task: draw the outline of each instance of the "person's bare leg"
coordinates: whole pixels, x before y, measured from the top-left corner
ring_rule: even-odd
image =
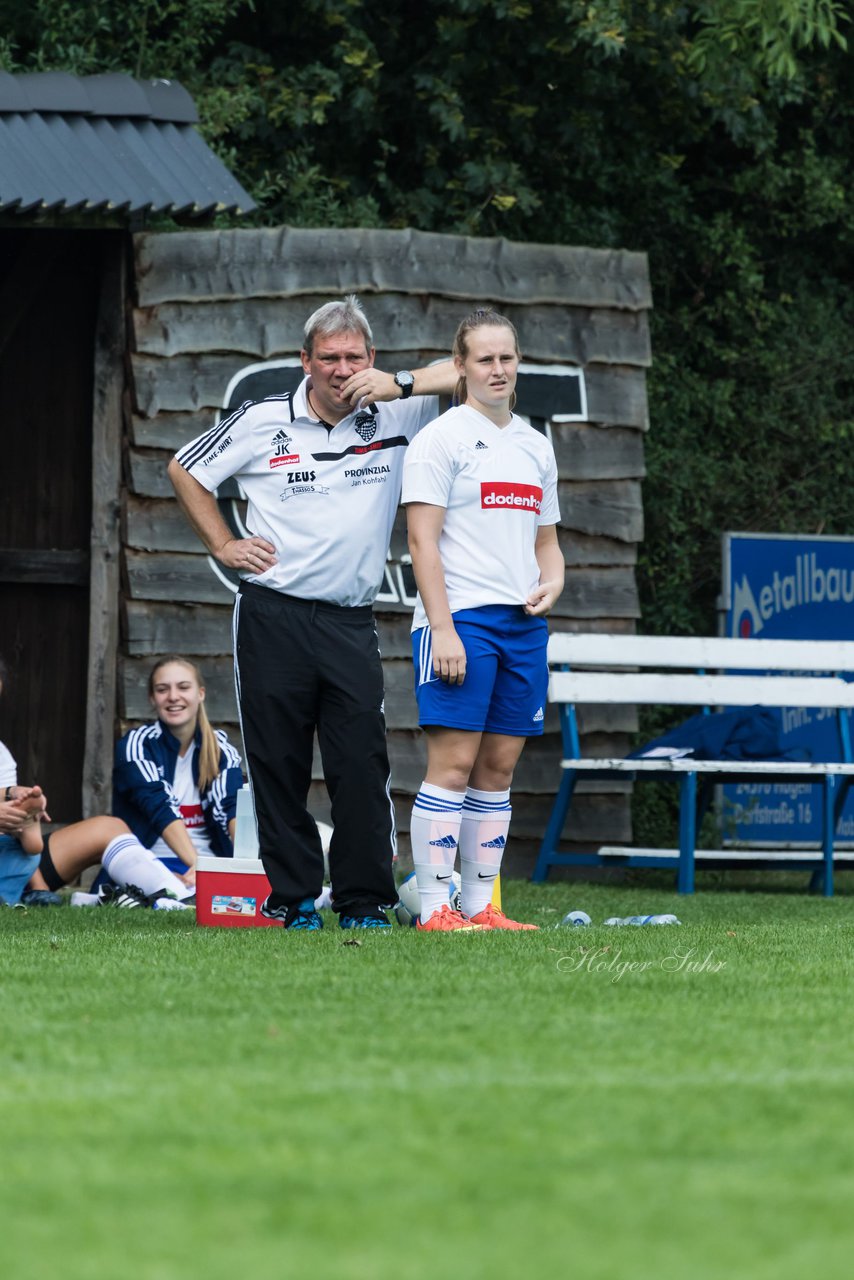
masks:
[[[425,782],[453,791],[464,792],[481,746],[482,736],[479,732],[430,726],[425,729],[427,744],[428,761]]]
[[[65,885],[74,882],[86,868],[98,865],[106,848],[113,839],[129,833],[128,827],[121,820],[108,816],[98,816],[64,827],[50,834],[49,843],[50,857],[57,874]],[[38,868],[29,881],[28,889],[47,891],[50,887]]]
[[[492,733],[483,733],[478,752],[468,780],[468,785],[483,791],[502,791],[510,788],[514,771],[526,742],[526,738]]]

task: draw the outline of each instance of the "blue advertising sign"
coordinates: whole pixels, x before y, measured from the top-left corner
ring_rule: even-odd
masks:
[[[744,638],[854,640],[854,538],[728,533],[723,536],[723,589],[721,608],[725,616],[725,635]],[[723,833],[725,842],[742,845],[817,844],[821,838],[820,787],[801,783],[748,783],[723,786]],[[815,760],[841,760],[835,711],[782,707],[778,712],[783,749],[802,748]],[[854,836],[854,792],[852,788],[837,831],[841,842],[850,844]]]

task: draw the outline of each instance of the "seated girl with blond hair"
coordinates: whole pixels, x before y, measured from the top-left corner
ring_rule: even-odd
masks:
[[[158,660],[149,677],[149,698],[158,718],[151,723],[128,731],[115,745],[113,816],[94,817],[53,832],[46,838],[39,868],[30,885],[30,893],[47,894],[77,880],[82,871],[101,862],[110,882],[94,894],[74,894],[72,901],[78,905],[112,902],[122,906],[184,907],[194,905],[196,860],[199,854],[233,856],[237,793],[244,784],[240,756],[223,731],[212,729],[205,710],[205,689],[200,670],[188,659],[175,655]]]

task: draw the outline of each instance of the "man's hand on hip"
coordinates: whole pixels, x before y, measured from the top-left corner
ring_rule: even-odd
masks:
[[[245,539],[228,539],[216,553],[216,557],[224,566],[238,571],[261,575],[277,563],[276,551],[273,545],[258,535]]]

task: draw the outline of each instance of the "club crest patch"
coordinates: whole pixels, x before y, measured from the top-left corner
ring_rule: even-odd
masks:
[[[355,431],[366,444],[373,439],[377,428],[375,415],[366,412],[357,415],[354,425]]]

